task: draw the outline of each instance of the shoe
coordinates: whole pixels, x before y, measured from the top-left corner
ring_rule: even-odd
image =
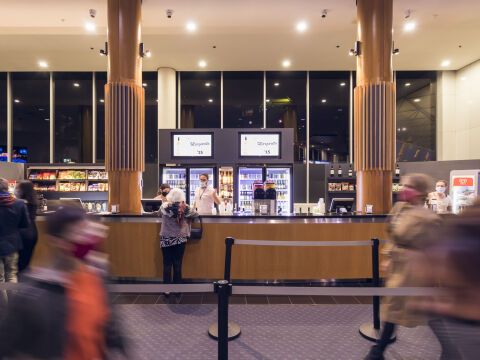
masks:
[[[379,347],[378,345],[373,345],[375,346],[372,346],[368,354],[364,359],[365,360],[384,360],[383,352]]]

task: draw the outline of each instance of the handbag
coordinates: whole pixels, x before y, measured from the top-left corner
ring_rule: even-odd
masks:
[[[189,239],[201,239],[202,237],[203,229],[203,225],[201,217],[198,217],[199,223],[200,223],[200,227],[194,227],[190,226],[190,234]],[[195,220],[195,218],[192,223],[192,225]]]

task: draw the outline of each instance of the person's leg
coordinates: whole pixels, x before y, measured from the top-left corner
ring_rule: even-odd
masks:
[[[181,243],[183,244],[176,245],[173,267],[174,269],[174,273],[173,277],[174,279],[174,283],[181,283],[182,281],[182,264],[186,243]]]
[[[171,269],[173,264],[172,251],[172,246],[168,246],[170,247],[162,247],[163,261],[163,283],[168,284],[172,282],[172,278]]]
[[[372,346],[369,353],[365,358],[365,360],[380,360],[384,359],[383,354],[387,346],[389,345],[391,337],[395,329],[395,324],[389,322],[385,322],[382,331],[381,336],[376,345]]]
[[[14,253],[6,256],[4,262],[5,281],[8,282],[17,283],[18,281],[18,253]]]

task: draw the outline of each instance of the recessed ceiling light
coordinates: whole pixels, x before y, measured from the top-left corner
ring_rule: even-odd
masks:
[[[200,61],[199,61],[198,65],[200,65],[198,66],[202,68],[206,67],[207,64],[206,61],[202,60]]]
[[[20,103],[20,100],[18,99],[14,99],[15,104],[16,103]]]
[[[266,99],[266,102],[270,102],[270,99]]]
[[[150,50],[146,50],[145,55],[146,57],[150,58],[151,56],[152,55]]]
[[[411,83],[405,83],[405,87],[407,87],[411,86]]]
[[[414,102],[419,102],[422,100],[420,98],[416,98],[415,100],[414,98]]]
[[[450,60],[446,60],[442,61],[441,65],[442,67],[446,67],[450,65],[451,64]]]
[[[274,86],[278,87],[280,84],[279,82],[276,82],[275,81]]]
[[[48,118],[43,119],[46,121],[47,121],[51,120]]]
[[[104,103],[104,99],[100,99],[100,101],[99,99],[100,103]]]
[[[300,21],[296,26],[297,31],[300,32],[304,32],[306,31],[308,26],[306,22],[304,21]]]
[[[76,87],[80,87],[80,84],[76,82],[72,84],[74,85],[72,86]]]
[[[401,131],[400,127],[399,129],[398,127],[397,131]]]
[[[206,82],[205,85],[206,87],[210,87],[212,85],[208,82]]]
[[[189,32],[193,32],[196,31],[197,27],[197,25],[193,22],[189,22],[186,24],[186,28]]]
[[[321,101],[322,103],[326,103],[328,101],[326,99],[322,99]]]
[[[250,124],[248,125],[252,125],[252,121],[247,122]]]
[[[208,102],[212,103],[213,101],[213,99],[208,99]]]
[[[409,21],[405,23],[404,28],[405,31],[410,32],[414,30],[415,30],[416,26],[416,23],[412,21]]]
[[[42,60],[38,62],[38,65],[43,68],[44,68],[48,67],[48,63],[45,61]]]
[[[291,63],[290,60],[286,59],[288,60],[284,60],[282,63],[282,66],[285,67],[290,67]]]
[[[282,119],[279,119],[278,122],[281,123],[283,122]]]
[[[339,86],[343,86],[342,87],[347,85],[345,84],[347,83],[343,82],[339,84],[341,85]]]
[[[407,130],[404,126],[402,129],[402,131],[406,131]]]
[[[96,28],[96,25],[95,24],[91,22],[87,22],[86,24],[85,22],[85,29],[90,32],[94,32]]]
[[[143,88],[144,87],[147,87],[147,83],[142,83]]]
[[[466,77],[461,77],[462,82],[463,81],[466,80]]]

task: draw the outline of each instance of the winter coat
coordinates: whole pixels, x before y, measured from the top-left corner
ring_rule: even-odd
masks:
[[[16,199],[8,194],[0,194],[0,256],[6,256],[18,252],[23,247],[21,234],[20,230],[29,228],[30,223],[26,205],[23,200]]]
[[[434,240],[434,231],[440,224],[440,219],[434,212],[421,206],[414,206],[404,202],[397,202],[389,215],[387,230],[392,243],[386,252],[391,260],[388,271],[386,287],[404,287],[425,286],[415,279],[415,274],[412,268],[415,255]],[[411,297],[397,296],[388,296],[383,299],[381,315],[381,320],[408,327],[413,327],[418,325],[425,324],[427,320],[426,316],[413,311],[407,305],[412,299]]]

